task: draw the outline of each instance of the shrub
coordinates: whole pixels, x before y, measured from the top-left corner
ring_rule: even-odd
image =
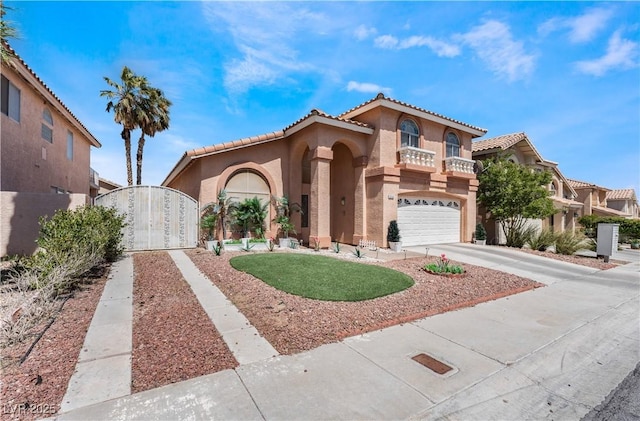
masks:
[[[353,253],[356,258],[360,259],[365,257],[365,253],[359,248],[361,247],[355,247]]]
[[[100,257],[110,261],[116,260],[123,253],[122,236],[122,229],[125,225],[124,216],[118,215],[115,209],[98,206],[84,206],[74,210],[58,210],[50,220],[40,218],[40,233],[36,243],[49,254],[64,256],[88,250],[93,251]]]
[[[545,251],[549,247],[555,243],[555,235],[552,230],[546,228],[536,232],[532,233],[527,240],[527,243],[532,250]]]
[[[600,223],[606,223],[619,224],[619,239],[621,243],[629,239],[640,238],[640,220],[636,219],[629,219],[621,217],[605,217],[594,215],[586,215],[579,218],[578,222],[584,227],[586,236],[590,238],[597,238],[597,225]]]
[[[582,233],[575,233],[569,230],[567,230],[557,235],[555,245],[556,253],[566,255],[572,255],[579,250],[582,249],[588,248],[589,246],[587,239]]]
[[[483,241],[481,240],[486,240],[486,231],[484,227],[481,223],[477,223],[475,231],[475,239],[478,240]]]
[[[509,230],[506,234],[506,245],[510,247],[521,248],[528,243],[531,238],[537,233],[537,229],[532,226],[524,226],[520,227],[516,227]]]
[[[390,242],[399,242],[401,238],[399,229],[396,220],[391,220],[388,227],[387,237],[387,241]]]

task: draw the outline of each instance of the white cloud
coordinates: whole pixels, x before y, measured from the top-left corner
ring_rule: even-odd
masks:
[[[605,8],[593,8],[578,16],[570,18],[563,18],[555,17],[546,21],[538,27],[538,33],[544,36],[556,31],[563,29],[568,29],[569,40],[574,43],[580,43],[587,42],[593,39],[600,31],[604,29],[609,21],[613,16],[613,10]]]
[[[376,94],[380,92],[384,93],[387,95],[391,94],[392,89],[387,87],[383,87],[379,85],[371,83],[364,83],[353,81],[349,81],[346,88],[348,92],[355,91],[365,93],[372,93]]]
[[[225,64],[224,87],[233,94],[242,93],[255,86],[272,84],[294,71],[311,70],[315,67],[300,58],[300,51],[294,46],[301,33],[307,35],[311,33],[325,34],[331,22],[323,15],[311,12],[303,6],[285,3],[267,2],[203,2],[202,6],[204,13],[214,30],[228,31],[241,56],[234,59]]]
[[[460,49],[457,45],[438,40],[432,37],[426,36],[413,36],[400,40],[391,35],[384,35],[377,37],[374,41],[374,45],[379,48],[388,49],[406,49],[425,46],[429,48],[437,55],[441,57],[454,57],[460,54]]]
[[[354,31],[354,36],[355,36],[357,40],[361,41],[366,39],[376,34],[377,30],[373,27],[368,27],[363,24],[360,24]]]
[[[514,40],[508,25],[498,21],[490,20],[466,33],[459,35],[460,39],[474,50],[479,59],[485,63],[489,69],[500,76],[505,77],[510,81],[525,79],[533,72],[535,65],[535,55],[526,53],[522,42]]]
[[[621,31],[619,30],[613,34],[609,40],[607,50],[605,55],[597,59],[577,62],[576,67],[580,72],[597,76],[602,76],[610,70],[619,69],[628,69],[638,67],[638,63],[636,58],[638,55],[638,43],[621,37]]]
[[[375,38],[374,43],[375,46],[379,48],[388,49],[392,49],[397,47],[398,43],[399,43],[397,38],[391,35],[382,35],[380,36]]]

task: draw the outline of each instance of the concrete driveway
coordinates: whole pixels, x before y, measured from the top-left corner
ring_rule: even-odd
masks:
[[[308,419],[579,419],[600,403],[640,361],[640,327],[637,320],[640,309],[640,262],[635,262],[605,272],[504,249],[462,245],[431,246],[430,254],[446,253],[451,259],[505,271],[544,282],[546,287],[358,336],[292,356],[279,356],[199,378],[77,409],[58,416],[64,419]],[[453,370],[440,375],[410,359],[420,353],[424,353],[450,366]]]

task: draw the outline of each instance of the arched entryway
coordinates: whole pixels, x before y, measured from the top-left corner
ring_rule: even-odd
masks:
[[[355,176],[353,164],[353,156],[349,148],[342,143],[337,142],[332,149],[333,153],[333,157],[330,168],[330,185],[331,193],[330,197],[331,205],[331,215],[330,234],[333,240],[346,243],[352,243],[354,234],[355,206]]]

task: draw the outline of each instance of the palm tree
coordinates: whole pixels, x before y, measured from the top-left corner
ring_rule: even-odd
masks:
[[[260,200],[256,197],[245,199],[243,202],[239,203],[233,213],[233,217],[235,218],[237,224],[242,227],[243,237],[247,237],[252,227],[259,239],[263,237],[264,229],[264,220],[267,215],[267,210],[269,203],[262,204]]]
[[[142,94],[146,94],[141,103],[141,110],[139,114],[139,126],[141,129],[141,135],[138,141],[137,156],[137,177],[136,184],[140,185],[142,181],[142,172],[143,150],[145,142],[145,135],[152,137],[158,132],[164,131],[169,128],[169,107],[173,104],[164,95],[163,91],[159,89],[150,87]]]
[[[227,217],[233,213],[238,205],[230,198],[227,195],[226,190],[222,189],[219,193],[217,197],[217,202],[213,206],[213,213],[218,214],[218,220],[221,225],[222,236],[222,240],[226,239],[226,227]]]
[[[11,21],[6,20],[5,17],[7,10],[13,10],[12,8],[5,5],[4,1],[0,1],[0,53],[2,64],[8,64],[10,58],[16,56],[8,45],[8,38],[18,38],[18,32]]]
[[[131,131],[139,127],[141,108],[141,101],[145,94],[144,91],[148,89],[148,86],[146,77],[136,75],[126,66],[124,66],[121,75],[122,84],[105,77],[104,78],[107,84],[115,89],[113,91],[107,90],[102,90],[99,96],[106,97],[110,100],[107,104],[106,112],[114,111],[114,121],[123,126],[121,136],[125,144],[126,161],[127,171],[127,181],[129,186],[133,185],[133,181],[131,159]]]

